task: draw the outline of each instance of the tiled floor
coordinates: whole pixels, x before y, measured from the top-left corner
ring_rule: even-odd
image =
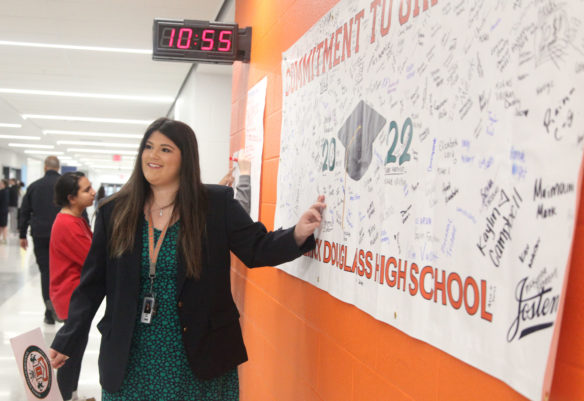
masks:
[[[43,324],[44,309],[40,287],[40,278],[31,246],[26,252],[19,249],[17,238],[10,238],[8,244],[0,244],[0,401],[26,401],[23,382],[19,375],[10,343],[10,338],[34,329],[40,327],[48,346],[61,324],[51,325]],[[88,345],[85,354],[79,384],[79,396],[95,397],[97,401],[101,401],[101,388],[99,384],[97,361],[100,337],[95,325],[103,314],[103,304],[95,318],[90,332]],[[28,244],[33,244],[30,238]]]

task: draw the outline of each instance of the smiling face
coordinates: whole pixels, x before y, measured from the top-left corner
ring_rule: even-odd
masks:
[[[75,196],[69,195],[69,203],[70,207],[78,207],[83,209],[92,205],[94,201],[96,193],[87,177],[83,176],[80,177],[78,182],[79,188]]]
[[[180,180],[181,152],[175,143],[159,131],[154,131],[147,141],[141,156],[142,168],[145,179],[149,182],[151,186],[170,187],[174,187],[178,188]]]

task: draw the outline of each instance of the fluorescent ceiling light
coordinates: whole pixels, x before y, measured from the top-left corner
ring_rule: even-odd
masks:
[[[157,96],[123,95],[91,93],[58,91],[36,90],[0,88],[0,93],[34,95],[70,97],[90,98],[97,99],[123,100],[158,103],[172,103],[175,99],[171,97]]]
[[[88,164],[89,168],[96,169],[106,169],[125,170],[131,170],[134,168],[132,167],[113,166],[95,165],[89,165]]]
[[[20,124],[2,123],[0,123],[0,127],[9,128],[20,128],[23,126]]]
[[[25,150],[24,153],[27,154],[37,154],[56,155],[62,155],[65,153],[63,152],[57,151],[53,151],[31,150]]]
[[[153,50],[149,49],[142,49],[120,48],[101,47],[95,46],[62,45],[42,43],[28,42],[8,41],[0,40],[0,45],[9,46],[29,47],[50,48],[56,49],[77,50],[91,51],[106,52],[127,53],[132,54],[142,54],[151,55]]]
[[[97,137],[125,138],[140,139],[144,136],[140,134],[113,133],[86,132],[69,131],[65,130],[43,130],[43,134],[62,135],[80,136]]]
[[[129,161],[113,161],[111,158],[106,160],[107,159],[87,159],[79,157],[77,159],[88,164],[97,165],[112,165],[121,166],[119,165],[128,166],[134,166],[135,163],[133,161],[127,162]],[[107,156],[102,154],[98,156]]]
[[[27,148],[46,149],[54,149],[54,145],[43,145],[29,144],[13,143],[9,143],[8,146],[11,147],[22,147]]]
[[[128,155],[137,155],[138,153],[137,151],[123,150],[104,150],[98,149],[76,148],[69,148],[66,152],[91,153],[110,154],[115,155],[113,154]]]
[[[23,114],[21,118],[28,119],[40,119],[55,120],[76,121],[91,122],[114,123],[127,124],[148,125],[153,121],[147,120],[121,119],[109,118],[86,117],[70,116],[45,115],[29,114]]]
[[[108,166],[106,165],[118,166],[129,167],[134,168],[135,163],[121,162],[112,161],[111,159],[107,160],[97,159],[86,159],[76,158],[82,163],[84,163],[89,165],[93,165]],[[104,155],[99,155],[102,156]]]
[[[57,141],[57,145],[71,145],[92,146],[111,147],[132,148],[134,149],[138,148],[138,144],[118,143],[95,142],[91,141],[68,141]]]
[[[135,161],[135,157],[125,156],[123,156],[121,161],[114,161],[111,159],[87,158],[89,157],[79,158],[79,160],[83,162],[94,163],[120,163],[133,164]],[[103,155],[98,155],[101,156]]]
[[[12,135],[0,135],[0,139],[10,139],[29,140],[38,140],[42,139],[40,137],[30,136]]]
[[[65,162],[75,163],[79,163],[74,157],[68,156],[60,156],[59,159],[60,161]]]

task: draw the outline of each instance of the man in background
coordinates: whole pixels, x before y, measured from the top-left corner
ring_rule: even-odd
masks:
[[[55,313],[49,295],[50,276],[49,271],[49,252],[50,236],[53,223],[60,208],[54,204],[54,185],[60,176],[59,172],[60,164],[59,159],[55,156],[48,156],[44,163],[44,177],[30,184],[22,202],[20,214],[20,245],[25,251],[28,247],[27,232],[30,224],[33,241],[35,257],[40,270],[41,280],[42,296],[45,303],[45,311],[44,324],[55,324]]]
[[[9,202],[8,206],[9,214],[9,226],[11,234],[18,234],[18,229],[17,218],[19,198],[20,194],[20,185],[16,179],[13,178],[9,180]]]

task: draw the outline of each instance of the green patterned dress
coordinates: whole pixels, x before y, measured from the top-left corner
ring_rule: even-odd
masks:
[[[126,375],[120,390],[116,393],[102,392],[102,401],[237,401],[239,397],[237,367],[220,377],[209,380],[201,380],[195,377],[189,366],[182,342],[179,318],[176,305],[176,292],[177,256],[176,245],[179,228],[178,221],[168,229],[158,256],[154,286],[158,308],[150,324],[140,323],[140,310],[137,314]],[[141,269],[139,308],[141,309],[143,297],[150,291],[148,243],[148,227],[145,223],[142,234],[143,247]],[[154,229],[156,244],[162,231]]]

